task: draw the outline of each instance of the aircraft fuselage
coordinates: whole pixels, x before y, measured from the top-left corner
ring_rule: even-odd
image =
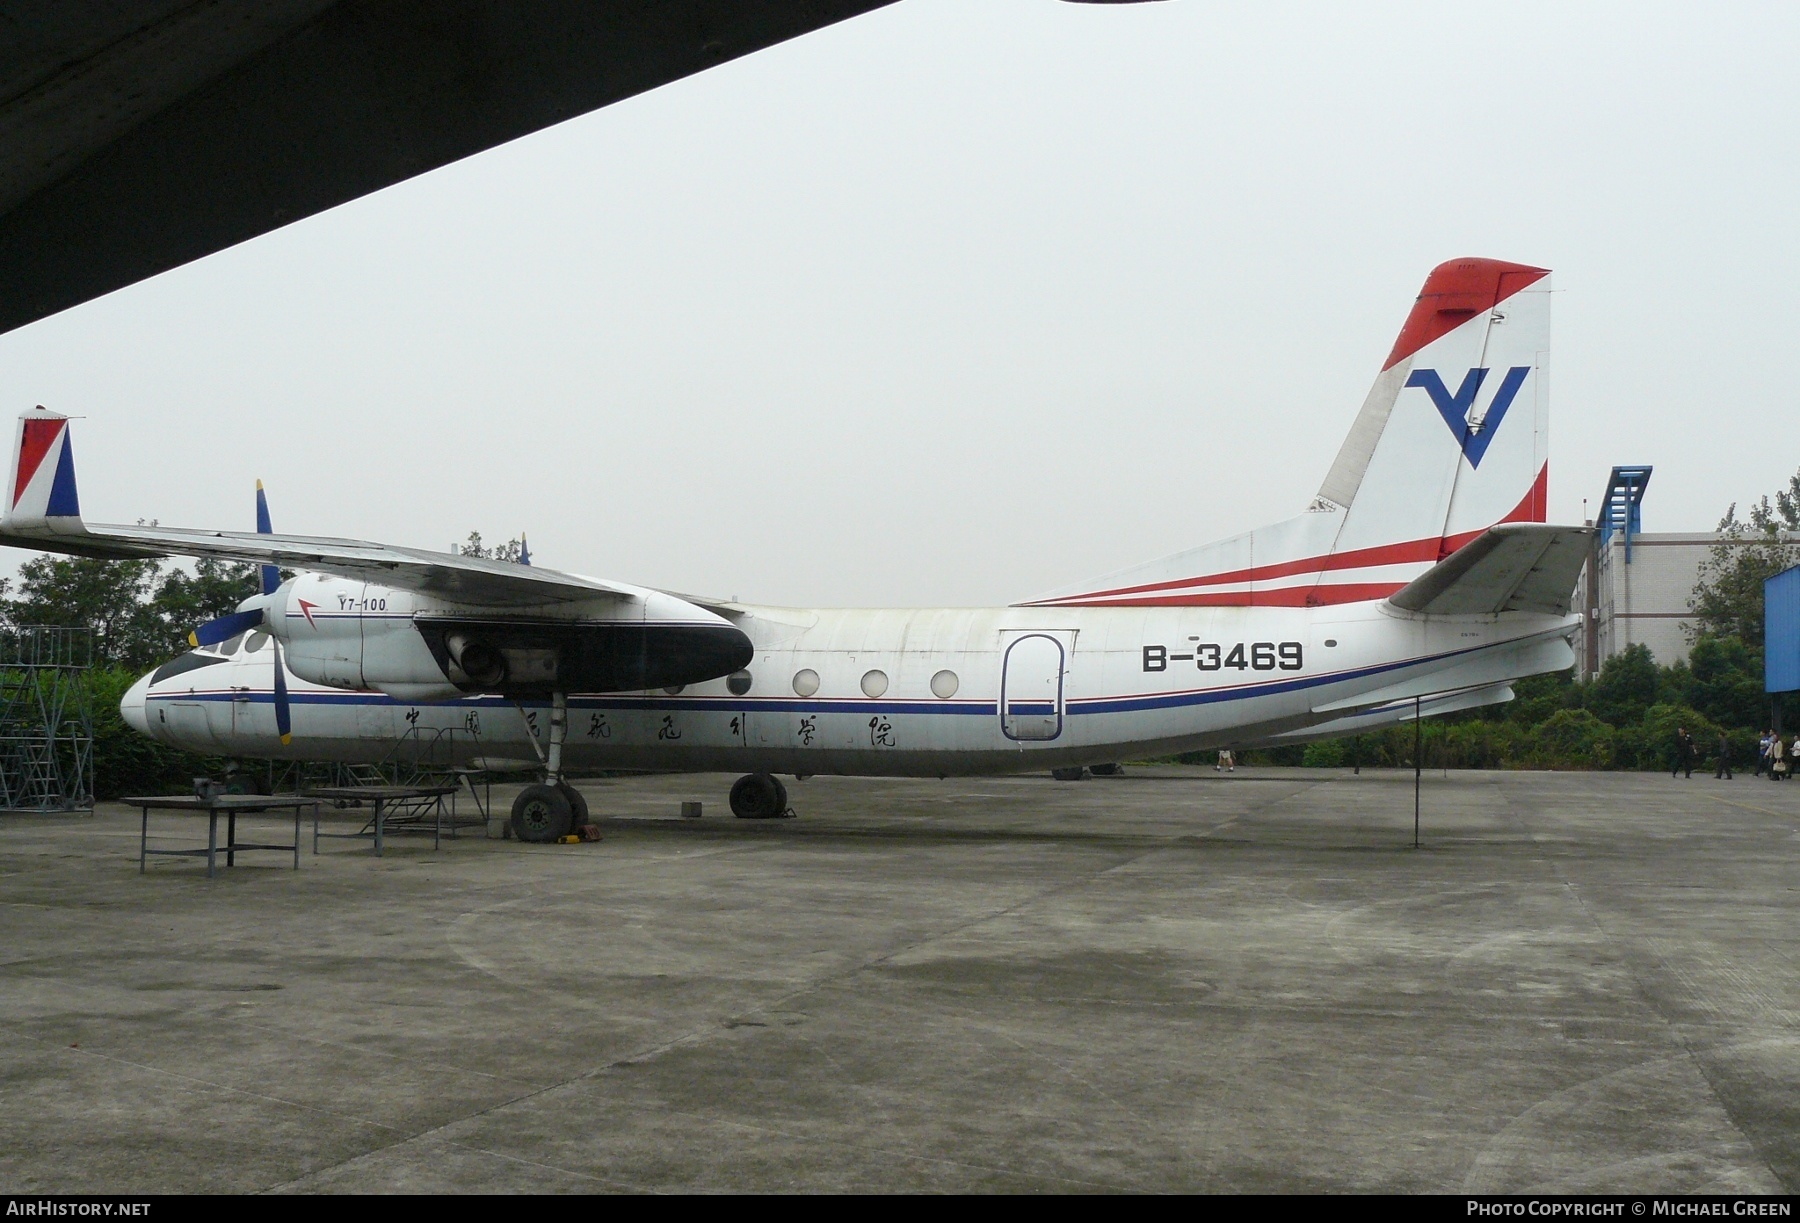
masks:
[[[1370,602],[1326,607],[1168,607],[807,610],[741,606],[733,618],[756,646],[750,666],[732,676],[679,688],[569,696],[568,768],[910,776],[992,774],[1113,761],[1250,742],[1329,720],[1380,701],[1498,681],[1570,666],[1573,618],[1521,614],[1413,617]],[[127,719],[157,740],[199,752],[243,757],[367,761],[409,756],[462,765],[534,767],[548,739],[548,701],[513,702],[495,695],[410,703],[375,691],[325,687],[290,676],[294,737],[284,748],[275,729],[271,649],[250,650],[253,634],[214,650],[193,652],[136,685],[123,704]],[[387,617],[380,632],[413,631]]]

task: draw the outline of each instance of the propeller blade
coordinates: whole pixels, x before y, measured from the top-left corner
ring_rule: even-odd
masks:
[[[292,736],[291,715],[288,690],[285,678],[285,670],[278,640],[271,638],[274,673],[274,708],[277,729],[282,745],[290,745]]]
[[[259,609],[233,613],[208,622],[191,631],[187,638],[193,648],[216,645],[240,633],[264,623],[264,612]]]
[[[263,484],[259,479],[256,484],[256,534],[272,534],[272,523]],[[261,591],[265,595],[274,593],[281,583],[279,567],[272,565],[262,565],[260,569]]]

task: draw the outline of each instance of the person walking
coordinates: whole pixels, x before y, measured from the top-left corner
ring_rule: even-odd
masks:
[[[1718,761],[1714,779],[1734,779],[1731,768],[1729,736],[1727,732],[1721,728],[1718,738]]]
[[[1671,774],[1672,778],[1686,770],[1686,779],[1691,779],[1695,747],[1692,737],[1685,727],[1678,727],[1675,738],[1674,751],[1674,766]]]
[[[1786,773],[1788,768],[1783,738],[1779,733],[1771,734],[1769,753],[1769,776],[1772,781],[1780,781]]]
[[[1769,764],[1770,743],[1773,736],[1773,731],[1766,731],[1760,736],[1757,759],[1755,765],[1754,776],[1761,776]]]

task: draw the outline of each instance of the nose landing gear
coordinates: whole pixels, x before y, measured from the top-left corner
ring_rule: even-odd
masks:
[[[782,817],[788,813],[787,793],[784,784],[771,774],[758,773],[742,776],[732,787],[729,798],[730,807],[736,817],[746,819],[773,819]]]

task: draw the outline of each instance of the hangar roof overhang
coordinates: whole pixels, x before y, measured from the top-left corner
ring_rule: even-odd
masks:
[[[89,0],[0,0],[0,333],[408,178],[731,59],[888,4],[894,0],[145,0],[125,6]]]

